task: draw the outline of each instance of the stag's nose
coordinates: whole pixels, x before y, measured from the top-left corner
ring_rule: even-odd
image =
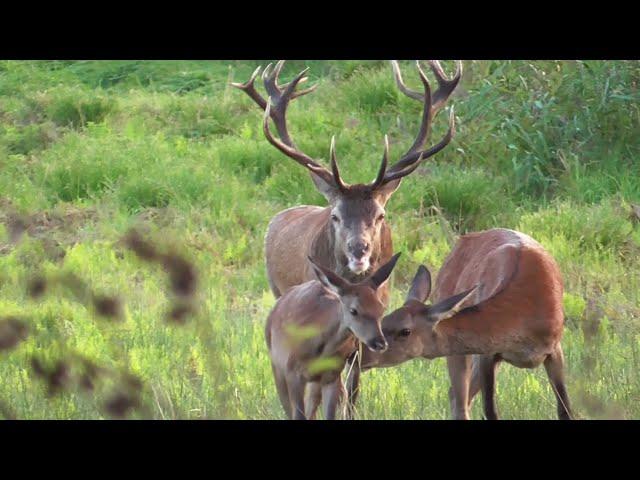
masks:
[[[370,244],[366,242],[362,241],[358,241],[349,243],[349,248],[354,257],[358,260],[364,257],[368,252],[370,248]]]
[[[367,345],[371,350],[378,352],[384,352],[388,347],[387,340],[383,337],[378,337],[369,342]]]

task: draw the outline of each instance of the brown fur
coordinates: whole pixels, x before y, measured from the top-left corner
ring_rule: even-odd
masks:
[[[276,385],[284,410],[288,417],[300,419],[313,417],[321,389],[326,418],[334,418],[344,390],[340,376],[347,360],[357,348],[357,339],[376,351],[387,347],[381,329],[381,321],[385,308],[378,297],[377,290],[384,286],[400,255],[396,255],[373,274],[357,284],[351,283],[325,268],[314,264],[316,279],[290,288],[278,299],[267,320],[265,334]],[[320,373],[310,369],[312,361],[326,358],[334,359],[337,363],[332,368],[324,368]],[[304,395],[308,383],[316,389],[310,406],[313,413],[306,413]]]
[[[342,258],[336,258],[333,236],[331,230],[330,219],[331,207],[305,206],[298,206],[280,212],[270,222],[265,239],[265,250],[267,274],[274,295],[278,298],[290,288],[315,278],[312,267],[306,260],[309,255],[348,280],[354,282],[363,278],[369,273],[388,261],[392,255],[393,249],[390,227],[384,222],[381,228],[380,243],[372,245],[371,268],[362,275],[356,276],[350,272]],[[379,297],[385,306],[389,304],[389,285],[384,285],[378,291]]]
[[[558,399],[558,411],[561,418],[568,418],[570,411],[562,377],[562,352],[560,344],[564,323],[562,303],[563,291],[561,274],[555,260],[535,241],[522,233],[501,229],[494,229],[461,237],[444,263],[436,281],[434,304],[479,285],[452,317],[439,321],[430,320],[434,308],[413,300],[383,319],[383,328],[390,346],[384,354],[364,352],[363,368],[391,366],[416,357],[432,358],[446,356],[452,383],[451,399],[454,418],[469,418],[468,408],[473,397],[482,387],[487,418],[497,418],[493,401],[495,365],[502,360],[521,368],[534,368],[544,362],[556,392],[564,392]],[[405,338],[397,336],[401,329],[412,331],[411,335]],[[473,375],[471,355],[475,355]]]

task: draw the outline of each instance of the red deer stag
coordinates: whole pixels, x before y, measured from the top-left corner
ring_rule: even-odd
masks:
[[[452,108],[449,117],[449,130],[442,140],[431,148],[425,148],[433,118],[444,106],[458,84],[462,74],[462,64],[458,61],[455,75],[449,80],[438,61],[429,61],[429,65],[437,80],[438,88],[432,95],[428,79],[418,61],[417,66],[424,89],[424,94],[409,90],[402,81],[397,64],[393,64],[399,87],[403,93],[422,102],[423,108],[421,124],[412,146],[397,162],[388,168],[389,147],[386,136],[383,160],[373,183],[348,185],[341,178],[336,159],[335,142],[331,141],[329,170],[301,151],[294,143],[289,133],[286,120],[287,108],[292,100],[312,92],[317,86],[297,91],[298,85],[307,79],[307,68],[285,85],[279,85],[278,80],[285,61],[279,61],[272,71],[270,65],[263,71],[262,78],[267,95],[267,100],[256,90],[255,81],[260,71],[258,67],[247,82],[231,84],[243,91],[264,111],[263,128],[267,140],[280,151],[309,170],[316,188],[327,200],[329,205],[325,207],[303,205],[284,210],[270,220],[265,239],[265,249],[267,276],[272,291],[277,299],[289,288],[315,278],[313,270],[306,258],[310,256],[350,281],[357,281],[391,258],[393,249],[390,228],[385,221],[385,207],[389,199],[399,186],[402,178],[415,171],[422,161],[438,153],[448,145],[454,134],[454,116]],[[354,364],[348,384],[350,405],[354,402],[359,381],[359,368]],[[386,285],[377,291],[383,305],[388,306],[389,291]],[[271,133],[270,120],[275,124],[279,139]]]
[[[486,419],[498,419],[495,401],[495,378],[497,365],[503,360],[519,368],[534,368],[543,363],[557,399],[557,414],[560,419],[571,419],[571,411],[564,379],[564,361],[561,343],[564,320],[562,301],[563,289],[561,274],[552,256],[538,243],[525,234],[505,229],[494,229],[461,236],[437,276],[433,306],[424,304],[431,291],[431,278],[427,269],[421,265],[416,275],[404,305],[383,319],[383,331],[390,347],[383,353],[363,352],[363,369],[392,366],[416,357],[432,358],[446,356],[452,385],[450,395],[453,418],[468,419],[471,401],[478,391],[482,391]]]
[[[354,284],[308,258],[318,279],[294,286],[278,299],[268,318],[265,332],[276,385],[282,405],[289,419],[306,419],[314,415],[305,413],[305,390],[308,383],[316,386],[321,393],[325,419],[334,419],[344,391],[341,379],[341,373],[348,358],[357,348],[356,338],[373,351],[382,352],[388,347],[381,330],[381,321],[385,309],[376,292],[385,284],[395,265],[400,254],[396,254],[371,276]],[[337,362],[318,370],[314,369],[315,362],[324,359]],[[306,336],[301,334],[310,330],[313,334]]]

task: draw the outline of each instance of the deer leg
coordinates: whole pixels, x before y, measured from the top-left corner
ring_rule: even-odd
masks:
[[[322,398],[324,418],[327,420],[335,420],[337,408],[340,403],[343,392],[343,387],[340,377],[333,382],[322,386]]]
[[[349,373],[346,380],[347,386],[347,400],[346,419],[352,420],[355,416],[355,405],[358,397],[359,391],[360,376],[361,372],[358,358],[359,352],[357,351],[348,359],[347,366]]]
[[[495,401],[495,377],[497,367],[500,361],[500,357],[497,355],[481,355],[478,359],[478,369],[480,380],[483,400],[484,414],[486,419],[491,420],[497,420],[498,418],[497,409]]]
[[[305,404],[305,414],[308,419],[315,419],[317,409],[321,401],[322,395],[321,385],[316,382],[308,384],[306,393]]]
[[[464,420],[470,419],[468,411],[469,386],[471,374],[471,369],[472,355],[456,355],[447,357],[447,362],[451,384],[449,395],[453,419]]]
[[[468,400],[468,407],[470,410],[474,398],[481,389],[481,378],[480,371],[479,367],[480,355],[473,355],[472,371],[469,389]]]
[[[292,419],[297,420],[306,420],[304,400],[306,383],[303,378],[297,375],[292,375],[287,377],[287,384],[292,414]]]
[[[291,407],[289,395],[286,378],[283,373],[278,370],[276,366],[272,364],[272,368],[279,397],[281,403],[285,412],[286,417],[291,420]]]
[[[548,355],[544,362],[545,369],[555,394],[557,402],[557,410],[558,418],[562,420],[571,420],[572,416],[570,404],[564,378],[564,355],[559,343],[552,353]]]

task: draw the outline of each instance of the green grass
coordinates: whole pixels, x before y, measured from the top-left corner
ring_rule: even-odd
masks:
[[[69,354],[80,354],[116,372],[131,371],[143,380],[144,417],[282,419],[264,339],[264,322],[274,301],[264,276],[263,237],[269,219],[278,211],[301,203],[324,205],[305,171],[271,147],[262,134],[261,115],[247,97],[227,85],[231,81],[244,81],[260,62],[148,61],[1,62],[0,68],[0,317],[23,316],[31,329],[26,340],[12,350],[0,351],[0,410],[20,418],[106,418],[102,405],[116,386],[108,381],[88,394],[73,387],[50,398],[29,362],[34,354],[49,366]],[[556,257],[564,274],[567,323],[564,340],[569,393],[579,418],[640,418],[640,381],[635,373],[640,365],[640,225],[630,214],[632,204],[640,204],[640,66],[639,62],[466,61],[463,82],[454,99],[458,132],[452,144],[404,182],[387,207],[397,251],[406,252],[394,275],[392,307],[398,306],[419,263],[436,272],[450,249],[447,235],[500,226],[520,230],[536,238]],[[343,176],[350,182],[370,181],[379,166],[383,135],[390,134],[392,156],[398,156],[411,144],[419,122],[420,105],[396,92],[387,62],[299,61],[287,63],[282,76],[289,78],[307,64],[318,91],[293,102],[289,116],[292,136],[309,155],[327,160],[331,135],[335,135]],[[448,418],[448,379],[444,359],[412,361],[396,368],[370,371],[363,376],[359,418]],[[164,318],[173,300],[162,268],[139,261],[119,240],[134,225],[168,249],[173,245],[197,266],[199,277],[196,310],[185,325],[168,324]],[[498,373],[497,400],[502,418],[555,418],[555,404],[542,368],[531,372],[504,365]],[[123,306],[122,322],[109,322],[59,284],[38,301],[27,296],[26,283],[34,274],[56,276],[73,271],[99,293],[119,296]],[[36,226],[17,244],[10,243],[10,216],[16,213],[34,216]],[[410,62],[402,62],[406,82],[417,88],[419,81]],[[445,113],[435,120],[433,139],[445,133]],[[473,417],[481,418],[481,401],[474,402]]]

